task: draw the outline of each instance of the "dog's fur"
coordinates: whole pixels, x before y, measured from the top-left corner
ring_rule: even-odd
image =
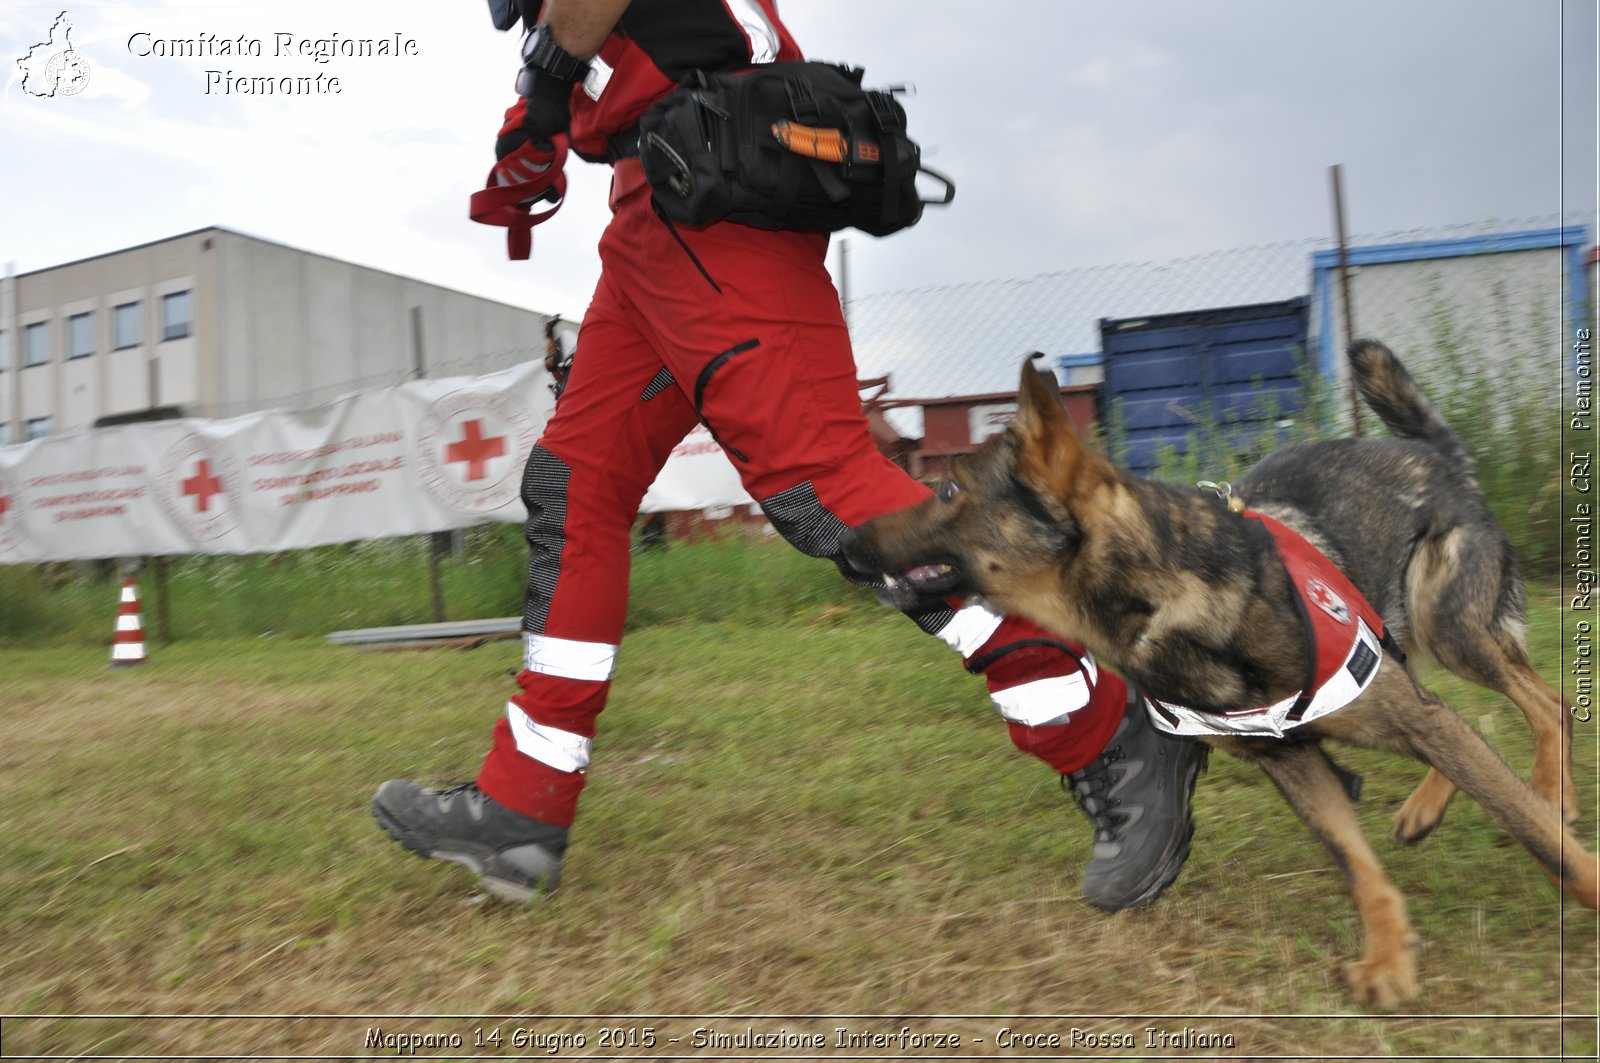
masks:
[[[1536,738],[1535,795],[1454,711],[1416,683],[1402,659],[1387,653],[1368,691],[1343,709],[1293,730],[1287,739],[1218,737],[1208,743],[1258,762],[1332,855],[1352,890],[1365,929],[1365,955],[1345,969],[1355,995],[1371,1005],[1391,1006],[1417,995],[1412,935],[1403,898],[1378,867],[1321,739],[1405,752],[1432,766],[1428,776],[1395,818],[1394,836],[1417,841],[1437,825],[1457,784],[1476,799],[1522,843],[1559,887],[1593,910],[1600,906],[1600,867],[1564,826],[1579,810],[1570,770],[1570,716],[1566,702],[1528,666],[1522,638],[1522,590],[1511,546],[1485,504],[1466,449],[1392,353],[1380,343],[1362,340],[1348,351],[1352,372],[1363,397],[1396,437],[1300,443],[1274,452],[1232,487],[1238,499],[1301,533],[1344,570],[1408,652],[1426,651],[1451,671],[1509,696],[1526,715]],[[1308,652],[1293,601],[1294,588],[1261,528],[1215,496],[1146,480],[1119,470],[1083,443],[1064,411],[1055,385],[1024,363],[1016,422],[959,465],[941,497],[866,524],[848,543],[847,563],[888,583],[884,599],[901,608],[954,595],[976,595],[1082,643],[1156,698],[1216,713],[1273,703],[1296,694],[1304,679]]]

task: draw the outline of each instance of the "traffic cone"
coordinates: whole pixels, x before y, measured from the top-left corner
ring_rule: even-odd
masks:
[[[144,663],[146,659],[146,648],[144,624],[140,606],[136,577],[129,575],[123,582],[110,663],[110,668],[124,668]]]

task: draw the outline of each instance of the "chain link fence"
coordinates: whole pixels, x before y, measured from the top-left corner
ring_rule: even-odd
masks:
[[[255,400],[197,406],[198,415],[212,419],[226,419],[266,409],[311,409],[358,391],[396,386],[419,376],[414,368],[398,367],[332,385]],[[538,345],[511,347],[428,362],[423,370],[429,378],[461,376],[466,377],[483,376],[545,357],[545,348],[542,338]]]
[[[846,307],[861,378],[890,376],[890,400],[1013,392],[1021,359],[1035,350],[1069,363],[1061,372],[1064,384],[1099,380],[1100,319],[1125,319],[1306,298],[1313,302],[1309,342],[1316,345],[1329,333],[1335,351],[1347,341],[1339,314],[1335,243],[1329,236],[1308,238],[1197,254],[1164,261],[1125,262],[1009,278],[871,293],[853,298]],[[1588,251],[1600,213],[1592,211],[1355,235],[1348,241],[1357,259],[1350,285],[1357,333],[1388,341],[1402,357],[1423,355],[1432,336],[1472,337],[1500,352],[1546,350],[1577,309],[1572,292],[1583,293],[1585,281],[1562,274],[1575,256],[1563,257],[1555,247],[1525,247],[1527,234],[1574,230]],[[361,389],[395,386],[415,377],[415,369],[400,367],[322,387],[243,402],[217,404],[196,412],[225,419],[263,408],[309,408]],[[486,375],[545,355],[542,338],[531,337],[528,345],[429,359],[424,370],[429,377]],[[1453,244],[1460,253],[1407,269],[1409,255],[1435,254]],[[917,429],[915,414],[899,410],[894,423],[904,431]],[[1361,249],[1392,249],[1377,263],[1361,262]],[[1336,371],[1338,359],[1324,361]]]
[[[1101,350],[1100,321],[1309,298],[1312,304],[1309,340],[1323,367],[1337,377],[1346,335],[1340,316],[1336,243],[1326,236],[1187,256],[1163,262],[1135,262],[1072,269],[1029,277],[869,294],[850,301],[847,311],[862,377],[889,376],[894,400],[1012,392],[1022,357],[1036,350],[1073,364],[1062,374],[1064,384],[1099,379],[1093,367]],[[1428,346],[1436,337],[1477,342],[1498,352],[1497,363],[1520,366],[1556,351],[1569,317],[1589,312],[1579,308],[1586,281],[1569,273],[1592,245],[1597,213],[1593,211],[1351,236],[1351,294],[1356,334],[1384,339],[1403,357],[1427,359]],[[895,425],[916,435],[916,420],[901,413]],[[1539,363],[1554,373],[1557,362]]]
[[[1566,468],[1562,461],[1563,410],[1575,369],[1571,344],[1579,328],[1594,325],[1596,211],[1559,215],[1352,236],[1342,257],[1332,238],[1320,237],[1171,259],[1075,269],[1030,277],[872,294],[852,301],[847,309],[862,377],[890,377],[888,420],[902,436],[924,441],[936,400],[967,396],[978,404],[1014,393],[1020,363],[1029,352],[1044,352],[1064,384],[1101,384],[1105,375],[1101,322],[1178,315],[1194,329],[1191,351],[1202,351],[1207,324],[1240,316],[1226,310],[1262,304],[1303,303],[1304,335],[1293,342],[1303,370],[1304,414],[1288,420],[1275,413],[1254,419],[1270,430],[1246,444],[1203,401],[1179,412],[1193,426],[1190,446],[1153,473],[1179,482],[1231,476],[1283,440],[1351,432],[1357,406],[1349,398],[1343,351],[1351,336],[1377,338],[1395,350],[1469,446],[1482,488],[1531,571],[1551,576],[1557,571]],[[1125,458],[1117,429],[1122,404],[1116,387],[1106,381],[1097,397],[1104,442],[1114,458]],[[1257,387],[1262,402],[1275,402],[1281,391]],[[1376,431],[1375,419],[1366,413],[1366,432]],[[1345,322],[1346,276],[1351,322]]]

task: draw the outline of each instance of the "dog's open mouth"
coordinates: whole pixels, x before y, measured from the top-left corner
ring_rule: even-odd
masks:
[[[902,609],[951,594],[962,582],[961,572],[953,562],[931,562],[910,567],[898,575],[882,573],[883,588],[879,596],[885,603]]]
[[[899,579],[903,579],[918,588],[940,590],[947,588],[959,579],[959,574],[952,563],[935,562],[914,567],[907,570]],[[896,582],[896,577],[886,575],[886,581],[891,583]]]

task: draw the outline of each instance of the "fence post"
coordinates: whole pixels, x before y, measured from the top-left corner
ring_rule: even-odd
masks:
[[[449,534],[434,532],[427,535],[428,547],[427,551],[431,602],[434,622],[441,623],[446,620],[446,615],[442,584],[441,561],[442,554],[448,549],[448,537],[441,543],[441,537]],[[422,310],[421,306],[412,306],[410,312],[414,379],[422,379],[425,375]]]
[[[1355,341],[1354,323],[1350,283],[1344,201],[1342,183],[1342,164],[1335,164],[1330,167],[1336,234],[1339,256],[1339,283],[1342,300],[1342,313],[1346,344]],[[1362,421],[1361,406],[1353,375],[1348,382],[1348,392],[1352,421],[1352,435],[1362,436]],[[1332,342],[1332,337],[1327,337],[1324,342]]]
[[[169,558],[163,554],[149,559],[154,576],[156,607],[156,634],[162,645],[170,645],[173,640],[171,630],[168,586]]]

